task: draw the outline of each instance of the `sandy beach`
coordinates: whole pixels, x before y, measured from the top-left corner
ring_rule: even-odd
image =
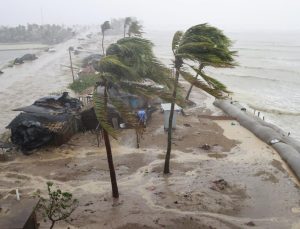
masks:
[[[15,188],[19,189],[22,198],[31,198],[38,189],[46,195],[46,182],[51,181],[65,191],[70,191],[79,201],[79,205],[68,223],[64,222],[57,223],[56,228],[131,228],[168,228],[172,229],[195,228],[246,228],[255,226],[255,228],[300,228],[300,220],[299,183],[293,174],[271,146],[264,143],[234,120],[216,120],[212,117],[226,114],[212,105],[213,98],[195,88],[191,95],[191,100],[197,105],[185,110],[186,116],[178,115],[177,126],[173,136],[173,147],[171,161],[171,174],[166,176],[162,172],[167,140],[167,135],[163,128],[163,114],[157,111],[152,115],[142,139],[140,150],[135,147],[135,133],[131,130],[121,130],[118,140],[112,140],[113,154],[120,194],[119,200],[114,200],[111,196],[111,189],[105,149],[103,143],[98,147],[95,135],[89,132],[76,134],[69,142],[59,147],[48,147],[36,150],[29,157],[14,151],[10,152],[9,161],[1,162],[0,173],[0,199],[15,198]],[[74,39],[56,47],[57,52],[53,54],[43,54],[37,61],[13,68],[6,71],[11,80],[0,79],[3,87],[1,94],[1,131],[16,114],[10,110],[19,106],[28,105],[36,99],[49,93],[65,90],[72,79],[69,71],[59,65],[68,63],[67,47],[78,44],[78,40]],[[38,214],[39,228],[49,228],[49,222],[44,222],[42,216]],[[203,149],[203,144],[208,144],[211,149]]]
[[[1,163],[0,174],[1,178],[0,193],[1,199],[14,198],[14,189],[19,187],[21,198],[30,197],[38,188],[45,194],[46,182],[51,180],[62,189],[73,193],[80,203],[69,223],[58,223],[55,228],[221,228],[247,228],[255,225],[255,228],[299,228],[300,223],[299,186],[298,182],[275,151],[233,120],[215,120],[199,116],[212,113],[203,102],[193,108],[186,110],[187,116],[178,116],[177,127],[174,136],[170,175],[164,176],[162,172],[167,134],[163,130],[163,115],[159,112],[154,113],[143,136],[140,149],[135,149],[135,134],[130,130],[122,130],[119,139],[113,141],[113,153],[120,193],[120,200],[112,200],[109,174],[103,142],[98,149],[95,135],[88,133],[77,134],[68,143],[57,148],[49,147],[37,150],[30,156],[25,156],[20,153],[12,152],[11,161]],[[209,101],[205,95],[195,88],[192,98],[196,101]],[[39,215],[40,228],[49,228]],[[212,147],[208,150],[202,149],[203,144],[208,144]]]

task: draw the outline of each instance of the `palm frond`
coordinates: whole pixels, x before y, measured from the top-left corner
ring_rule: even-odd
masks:
[[[177,52],[177,48],[178,48],[180,42],[183,35],[183,32],[182,31],[178,31],[174,34],[172,42],[172,50],[174,54]]]
[[[216,79],[212,77],[211,77],[204,73],[203,68],[199,69],[196,68],[192,66],[190,67],[207,82],[207,84],[216,89],[222,91],[226,93],[230,93],[232,92],[228,91],[226,86],[222,83]]]
[[[187,72],[181,70],[180,73],[181,76],[187,81],[191,84],[203,90],[209,94],[217,98],[223,98],[222,91],[221,91],[215,88],[210,87],[207,83],[195,78],[194,76]]]
[[[121,116],[127,124],[131,125],[129,126],[135,129],[138,129],[142,127],[139,123],[136,115],[130,110],[128,106],[123,103],[120,99],[112,97],[109,97],[109,100],[112,105],[117,109]]]
[[[104,96],[101,95],[95,92],[94,91],[93,98],[94,108],[97,119],[103,129],[107,131],[107,133],[113,137],[113,138],[117,138],[117,133],[116,131],[108,121],[108,116],[107,107],[105,104],[105,100]]]
[[[110,55],[101,59],[99,65],[99,71],[102,73],[109,73],[119,77],[120,80],[123,79],[139,80],[140,79],[134,70],[119,60],[117,56],[114,56]]]

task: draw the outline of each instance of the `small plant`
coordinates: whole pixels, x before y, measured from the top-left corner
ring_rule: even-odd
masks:
[[[74,211],[77,207],[78,205],[78,201],[77,199],[73,199],[73,195],[71,193],[67,192],[63,192],[59,189],[55,190],[52,190],[53,184],[52,182],[47,182],[47,187],[49,198],[49,199],[42,198],[39,192],[37,195],[40,199],[38,209],[41,209],[43,212],[43,217],[48,218],[51,222],[51,224],[50,229],[52,229],[57,221],[66,220]]]

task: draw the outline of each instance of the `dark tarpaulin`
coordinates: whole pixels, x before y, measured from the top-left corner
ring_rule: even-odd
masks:
[[[17,109],[17,111],[24,111],[11,121],[7,128],[11,129],[11,139],[14,144],[19,146],[22,151],[26,152],[50,143],[61,144],[67,141],[80,127],[80,122],[79,113],[81,109],[81,105],[80,100],[69,97],[68,93],[64,93],[60,96],[51,96],[42,98],[36,101],[33,105]]]

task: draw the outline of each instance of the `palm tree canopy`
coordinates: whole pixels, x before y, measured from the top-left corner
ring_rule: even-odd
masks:
[[[107,30],[111,29],[110,22],[109,21],[105,21],[101,26],[101,30],[102,34]]]
[[[194,26],[190,28],[183,34],[179,38],[178,33],[180,32],[175,33],[173,41],[176,45],[173,47],[173,51],[176,56],[183,59],[194,61],[196,61],[204,65],[216,67],[234,67],[236,64],[233,58],[237,52],[229,50],[232,44],[231,40],[224,35],[222,31],[214,27],[207,24],[200,24]]]
[[[113,85],[114,88],[122,90],[123,92],[150,98],[156,96],[158,96],[169,101],[171,100],[171,96],[170,89],[173,85],[173,80],[171,77],[170,70],[163,66],[154,55],[152,50],[153,45],[149,40],[137,37],[129,37],[127,38],[123,38],[112,44],[107,48],[107,55],[100,60],[97,69],[100,73],[100,81],[105,82],[106,85],[109,103],[113,105],[124,119],[134,127],[138,126],[135,117],[122,102],[121,99],[110,96],[109,85]],[[115,132],[107,120],[107,112],[105,112],[105,102],[102,96],[94,94],[94,99],[96,114],[101,125],[111,136],[115,136]],[[149,86],[142,83],[146,80],[150,80],[153,84]],[[165,87],[158,87],[159,84]]]
[[[142,81],[146,79],[149,79],[155,82],[155,83],[165,85],[169,87],[172,85],[169,70],[162,65],[155,56],[153,52],[153,43],[146,39],[137,37],[129,37],[118,40],[116,43],[110,45],[107,50],[107,55],[116,60],[117,60],[124,65],[133,70],[131,77],[127,75],[121,74],[123,80],[131,79],[130,80]],[[121,65],[118,66],[116,61],[113,66],[117,68],[122,67]],[[105,57],[101,60],[105,61]],[[114,73],[111,70],[110,73]],[[101,66],[101,61],[100,62],[100,68]]]
[[[125,27],[129,26],[132,21],[132,18],[130,17],[126,17],[124,21],[124,27]]]
[[[225,85],[204,73],[203,68],[206,66],[210,66],[218,68],[229,67],[234,67],[236,64],[234,60],[236,53],[235,51],[230,50],[232,43],[230,39],[224,35],[222,31],[215,27],[205,24],[201,24],[190,27],[186,32],[177,31],[174,35],[172,43],[172,48],[175,58],[174,64],[176,68],[180,69],[184,65],[189,67],[202,77],[201,81],[192,76],[187,69],[180,70],[180,73],[183,78],[193,85],[200,88],[210,94],[216,97],[222,97],[222,92],[228,92]],[[197,63],[199,67],[195,67],[191,65],[191,62]]]
[[[141,37],[143,33],[142,28],[144,27],[137,21],[132,21],[128,29],[128,34],[129,36],[133,35],[139,37]]]

